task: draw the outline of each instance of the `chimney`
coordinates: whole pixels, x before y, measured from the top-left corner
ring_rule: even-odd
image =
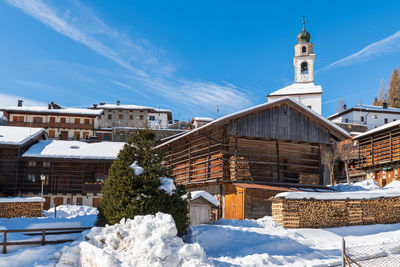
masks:
[[[52,109],[52,104],[50,103],[49,102],[48,107],[49,110]]]
[[[383,109],[387,109],[388,107],[388,103],[387,102],[383,102]]]
[[[346,110],[347,109],[347,105],[345,104],[343,104],[343,110]]]
[[[97,106],[97,104],[93,104],[93,108],[96,109],[97,109],[98,104]]]
[[[18,104],[17,105],[18,107],[22,107],[23,105],[23,100],[18,100]]]
[[[106,104],[103,102],[100,103],[101,106]]]
[[[117,107],[118,106],[120,106],[120,101],[118,99],[116,102]]]

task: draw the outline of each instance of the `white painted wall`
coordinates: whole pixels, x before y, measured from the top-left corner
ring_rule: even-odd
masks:
[[[321,109],[322,103],[321,99],[322,95],[323,94],[302,94],[298,95],[287,95],[290,97],[296,100],[306,106],[311,108],[313,110],[319,114],[321,114],[322,108]],[[276,100],[286,96],[273,96],[269,95],[267,99],[269,101],[268,102]]]
[[[352,111],[336,118],[332,120],[333,122],[342,123],[346,123],[362,125],[366,125],[368,128],[368,130],[370,130],[383,125],[386,124],[385,121],[386,118],[388,123],[392,122],[395,120],[400,120],[400,114],[383,113],[379,112],[369,111]],[[362,115],[364,117],[364,121],[361,120]]]

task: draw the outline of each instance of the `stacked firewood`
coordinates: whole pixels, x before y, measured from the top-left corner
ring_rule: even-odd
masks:
[[[40,216],[41,208],[41,203],[39,202],[13,202],[11,203],[0,203],[0,218],[26,217],[38,217]]]
[[[400,222],[400,197],[383,198],[366,200],[326,200],[304,199],[281,199],[283,198],[274,199],[272,206],[272,215],[274,221],[288,228],[318,228],[335,227],[353,225],[378,224],[388,224]]]

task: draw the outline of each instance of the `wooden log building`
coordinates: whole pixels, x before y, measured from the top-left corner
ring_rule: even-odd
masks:
[[[18,191],[18,178],[20,174],[21,157],[23,153],[28,150],[30,146],[42,140],[47,139],[45,129],[40,128],[18,127],[0,126],[0,197],[12,194]]]
[[[308,188],[307,190],[318,190],[329,181],[329,173],[323,165],[321,154],[322,147],[328,145],[334,140],[343,140],[349,137],[347,132],[305,106],[290,98],[286,97],[275,101],[259,105],[221,118],[189,132],[168,140],[157,147],[166,153],[165,164],[173,169],[174,178],[176,183],[185,185],[188,191],[204,190],[214,195],[219,199],[221,204],[220,217],[231,219],[257,218],[271,214],[271,202],[269,198],[280,192]]]
[[[21,160],[20,174],[18,182],[18,191],[20,196],[38,196],[41,191],[41,177],[44,177],[43,187],[46,200],[45,206],[46,210],[52,206],[65,204],[84,205],[97,207],[102,196],[101,190],[108,173],[110,167],[125,143],[119,142],[105,142],[91,143],[76,141],[50,140],[45,140],[34,145],[22,155]]]
[[[353,138],[358,144],[359,149],[358,154],[358,159],[354,162],[355,171],[364,175],[366,179],[374,179],[380,186],[384,186],[389,183],[400,178],[400,121],[395,121],[376,128],[356,136]]]

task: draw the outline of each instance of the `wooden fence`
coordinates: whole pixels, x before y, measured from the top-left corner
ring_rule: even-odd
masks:
[[[16,245],[33,245],[37,244],[41,245],[50,244],[55,244],[75,241],[73,239],[51,240],[46,241],[45,236],[46,238],[46,232],[48,232],[47,235],[60,234],[64,234],[79,233],[85,230],[91,229],[91,227],[76,227],[74,228],[57,228],[35,229],[26,229],[0,230],[0,233],[3,233],[3,242],[0,243],[3,247],[3,253],[6,254],[7,252],[7,246]],[[29,233],[25,235],[29,235],[32,236],[36,235],[40,235],[42,236],[41,240],[35,241],[7,241],[7,237],[8,233]]]

